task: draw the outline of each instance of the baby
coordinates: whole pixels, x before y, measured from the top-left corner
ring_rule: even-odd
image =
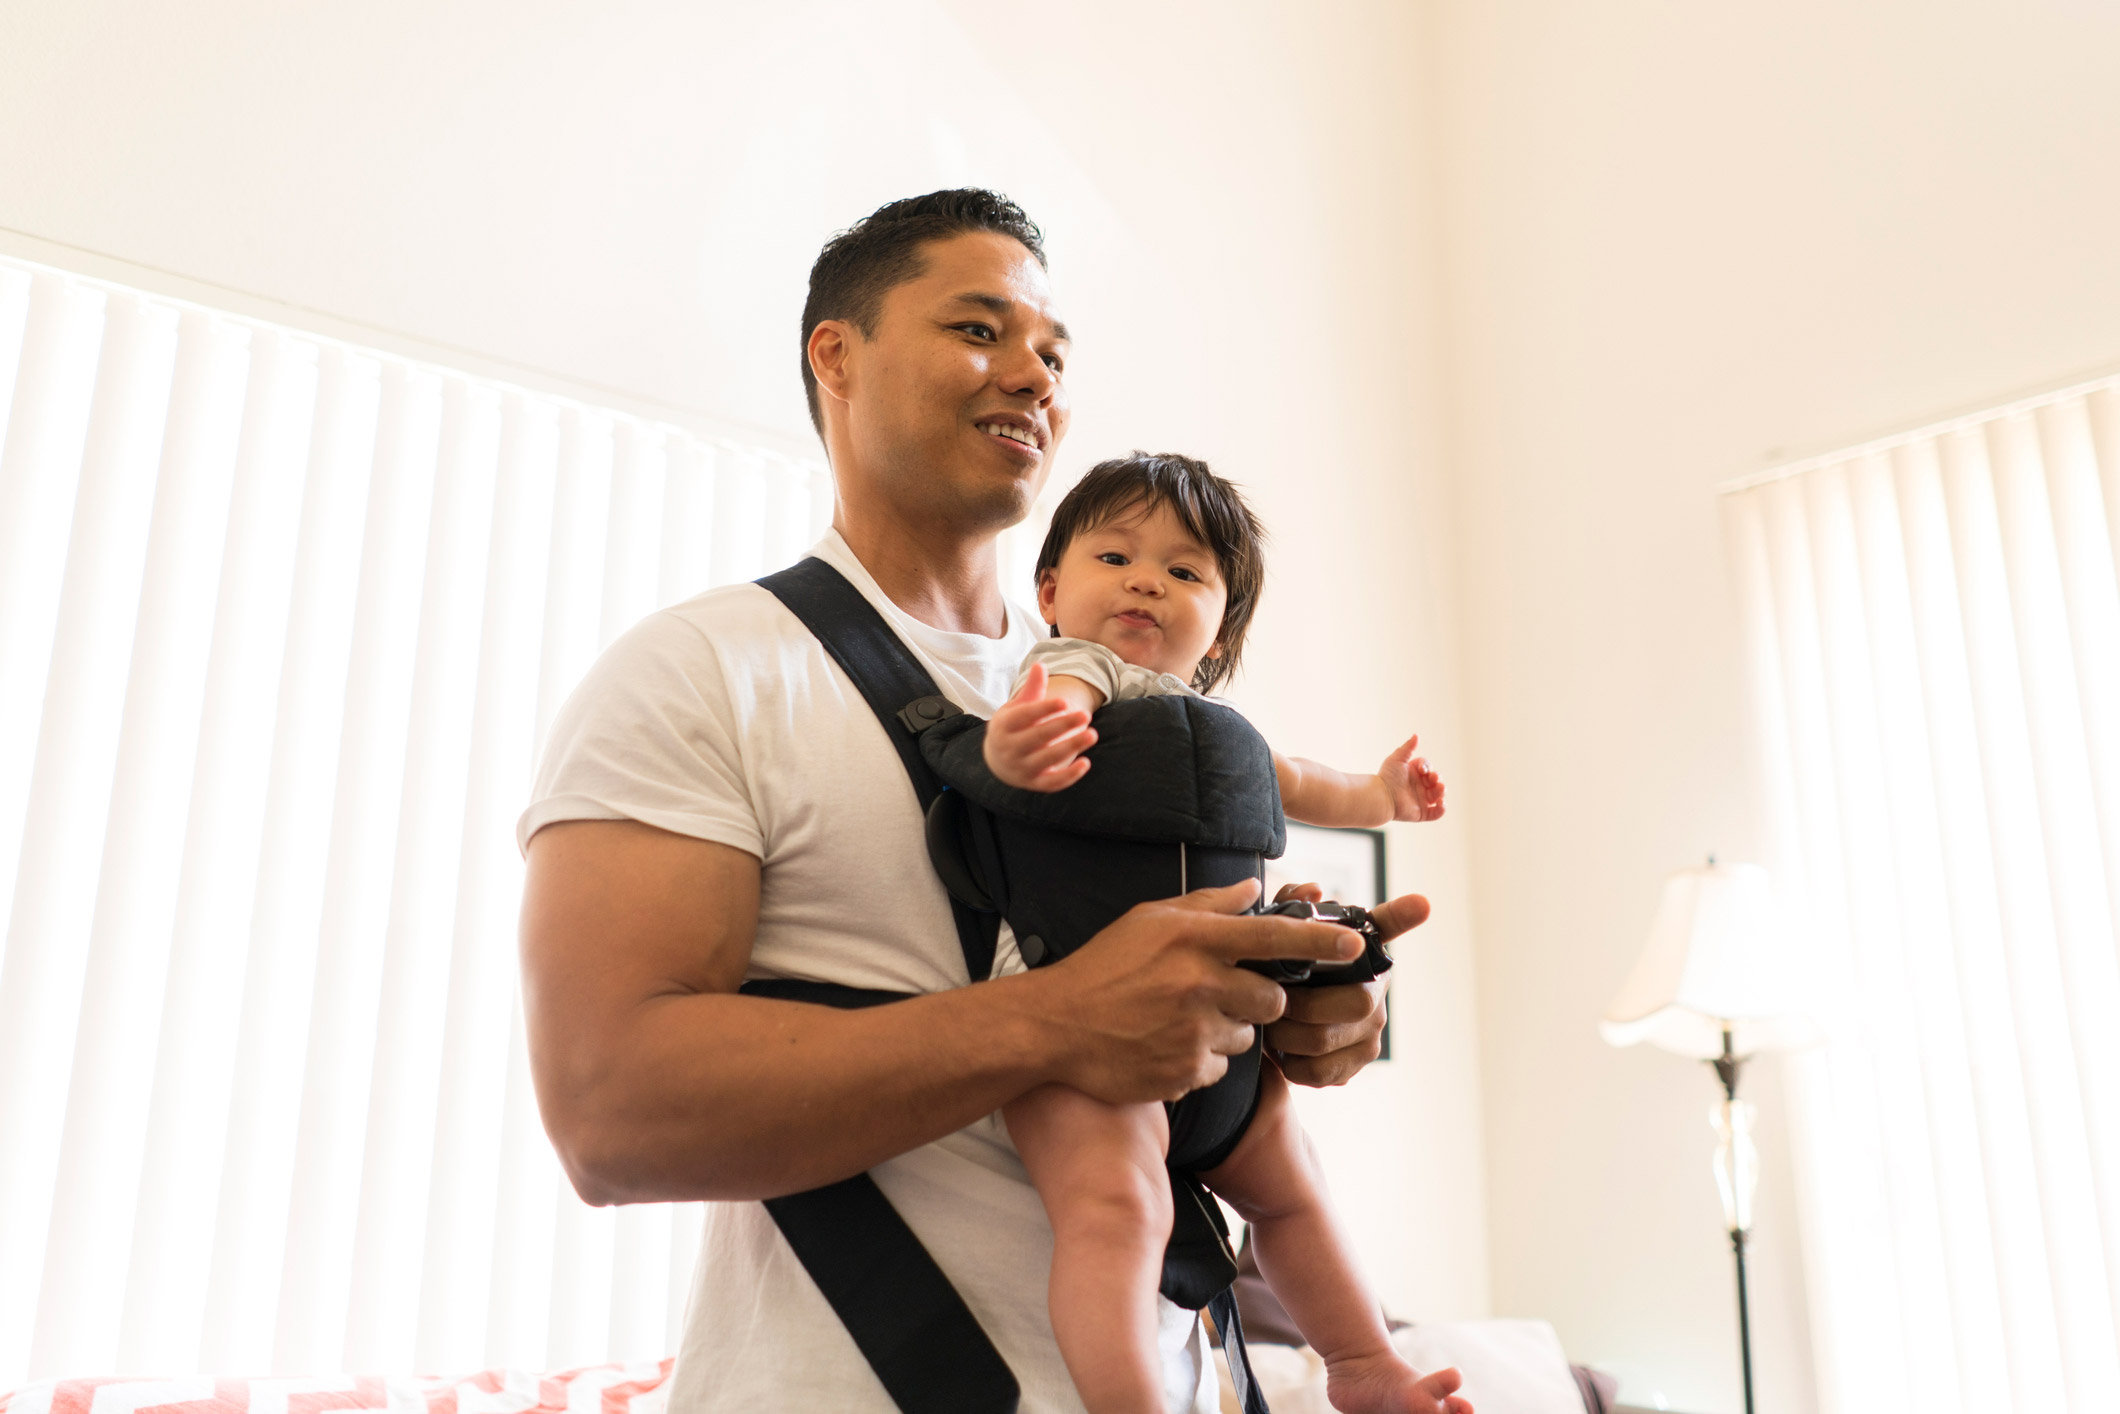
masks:
[[[1092,763],[1083,753],[1098,739],[1091,715],[1109,700],[1210,689],[1235,667],[1263,579],[1262,529],[1233,487],[1195,459],[1139,454],[1095,466],[1058,507],[1037,566],[1039,610],[1059,635],[1032,650],[1014,694],[987,725],[984,761],[997,778],[1023,789],[1058,792],[1080,781]],[[1047,1085],[1007,1105],[1003,1117],[1055,1229],[1049,1300],[1056,1340],[1090,1414],[1162,1414],[1154,1303],[1170,1218],[1165,1176],[1170,1124],[1162,1104],[1109,1105],[1065,1086]],[[1278,1068],[1263,1064],[1254,1118],[1226,1159],[1198,1176],[1248,1222],[1261,1270],[1327,1368],[1329,1401],[1347,1414],[1472,1414],[1453,1369],[1422,1376],[1399,1357],[1329,1206]],[[1272,757],[1288,817],[1330,827],[1432,819],[1443,813],[1443,786],[1409,739],[1373,775],[1351,776],[1300,758]]]

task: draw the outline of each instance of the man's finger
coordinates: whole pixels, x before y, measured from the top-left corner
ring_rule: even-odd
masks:
[[[1223,1050],[1220,1044],[1210,1046],[1224,1054],[1237,1054],[1250,1047],[1250,1028],[1272,1025],[1281,1019],[1285,1011],[1289,994],[1287,989],[1257,973],[1231,967],[1213,997],[1215,1009],[1246,1033],[1234,1050]],[[1234,1045],[1239,1039],[1233,1030],[1222,1040]]]
[[[1347,962],[1362,954],[1363,941],[1355,931],[1335,924],[1268,915],[1255,917],[1204,919],[1195,925],[1195,933],[1211,953],[1229,962],[1278,959]]]
[[[1426,897],[1416,894],[1407,894],[1380,904],[1369,910],[1385,940],[1393,939],[1421,925],[1430,915],[1430,906]]]
[[[1287,1055],[1322,1057],[1361,1044],[1376,1032],[1374,1017],[1386,983],[1381,978],[1364,984],[1293,990],[1273,1044]]]
[[[1298,900],[1315,903],[1322,902],[1324,898],[1322,887],[1315,882],[1283,885],[1275,894],[1275,903]]]

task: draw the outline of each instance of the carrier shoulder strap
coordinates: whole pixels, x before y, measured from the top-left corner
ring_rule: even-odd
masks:
[[[908,723],[908,713],[923,726],[962,711],[946,697],[869,600],[835,568],[814,556],[758,581],[799,618],[854,683],[878,719],[912,782],[923,816],[943,787],[919,751],[918,728]],[[999,916],[976,914],[952,896],[951,905],[970,982],[989,978],[995,958]]]
[[[903,1414],[1013,1414],[1021,1400],[1019,1384],[970,1309],[871,1176],[865,1173],[826,1187],[766,1201],[764,1207]],[[868,702],[906,767],[924,812],[939,790],[901,713],[911,704],[927,704],[931,713],[955,710],[866,598],[832,567],[814,557],[758,581],[795,614],[846,672]],[[759,980],[744,985],[747,994],[845,1007],[876,1005],[902,999],[896,994],[813,983]],[[952,899],[952,908],[970,979],[983,980],[992,970],[999,918],[978,916]]]

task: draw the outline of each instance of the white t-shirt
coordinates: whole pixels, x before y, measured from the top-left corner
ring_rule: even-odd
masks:
[[[647,617],[607,648],[559,712],[517,841],[563,819],[629,819],[744,850],[762,860],[759,920],[747,978],[792,978],[919,993],[966,985],[967,972],[945,893],[927,858],[921,813],[903,766],[865,700],[814,637],[769,591],[749,583],[715,590]],[[710,1203],[670,1399],[670,1414],[772,1414],[772,1410],[895,1414],[895,1406],[759,1202]],[[1082,1407],[1053,1340],[1046,1301],[1052,1234],[1043,1209],[997,1114],[872,1169],[873,1177],[963,1297],[1022,1386],[1022,1414],[1080,1414]],[[812,550],[856,585],[920,659],[944,694],[967,710],[989,715],[1000,703],[1041,626],[1014,604],[1001,639],[944,632],[916,620],[888,600],[835,531]],[[1203,1332],[1192,1312],[1161,1302],[1171,1409],[1209,1414],[1217,1407]],[[1004,926],[996,970],[1021,968]]]

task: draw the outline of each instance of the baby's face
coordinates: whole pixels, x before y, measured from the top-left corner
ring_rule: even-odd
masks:
[[[1138,509],[1077,535],[1039,585],[1039,605],[1046,622],[1057,625],[1062,635],[1101,643],[1127,662],[1191,681],[1201,659],[1221,655],[1216,640],[1228,594],[1216,556],[1190,536],[1170,507],[1159,505],[1144,512]]]

